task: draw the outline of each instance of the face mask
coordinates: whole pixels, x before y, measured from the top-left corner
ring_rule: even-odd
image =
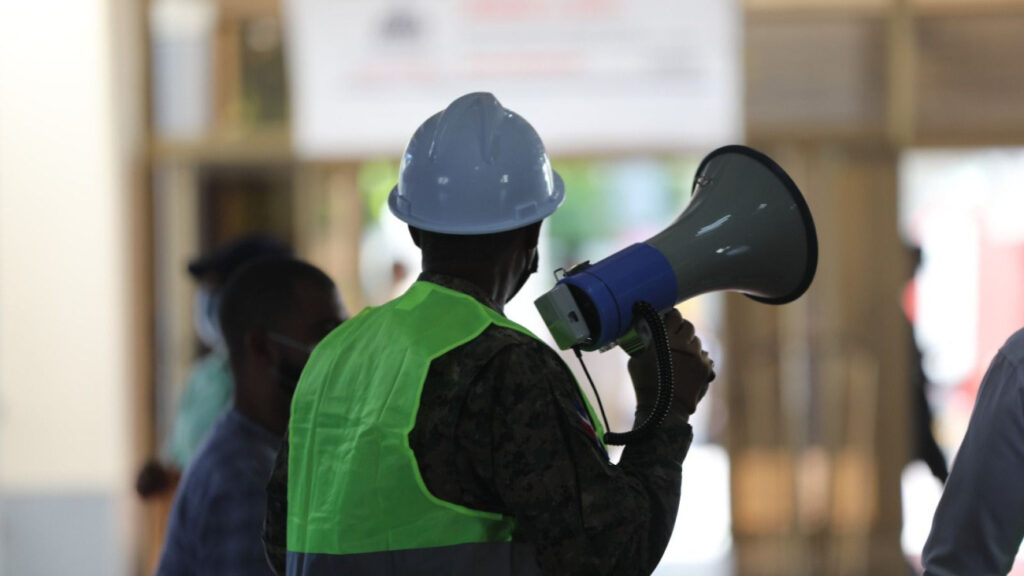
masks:
[[[206,288],[200,288],[195,292],[193,311],[193,319],[196,332],[199,339],[207,347],[215,350],[224,351],[224,345],[218,321],[219,305],[219,296]]]
[[[279,388],[289,396],[293,395],[301,375],[304,365],[296,365],[282,359],[274,370],[276,374]],[[302,352],[308,357],[316,346],[302,343],[281,334],[273,332],[269,332],[268,337],[279,344]]]

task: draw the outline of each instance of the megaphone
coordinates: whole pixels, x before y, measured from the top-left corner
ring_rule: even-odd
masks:
[[[626,444],[641,438],[663,419],[672,403],[672,364],[665,330],[659,313],[695,296],[714,291],[738,291],[761,303],[784,304],[799,298],[811,284],[816,270],[818,253],[816,231],[810,211],[797,186],[779,165],[762,153],[746,146],[732,145],[716,149],[704,158],[695,175],[691,200],[681,215],[667,228],[645,242],[634,244],[596,263],[585,262],[566,271],[555,287],[534,302],[559,348],[573,348],[582,361],[581,350],[604,350],[618,345],[632,355],[653,345],[658,363],[658,396],[651,414],[631,432],[605,434],[607,444]]]
[[[535,305],[560,349],[577,348],[588,351],[608,348],[618,344],[632,353],[645,344],[634,331],[636,303],[645,301],[657,310],[666,310],[694,296],[714,291],[737,291],[765,304],[784,304],[799,298],[812,283],[817,263],[817,236],[811,213],[797,186],[781,167],[765,155],[747,146],[731,145],[714,150],[703,159],[695,175],[691,200],[683,212],[670,226],[647,241],[633,245],[594,264],[587,262],[567,270],[554,288],[536,300]]]

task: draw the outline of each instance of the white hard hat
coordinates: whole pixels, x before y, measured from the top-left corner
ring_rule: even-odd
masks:
[[[396,217],[410,225],[428,231],[459,235],[475,235],[495,233],[519,228],[539,221],[553,213],[564,200],[564,185],[560,176],[552,170],[544,145],[533,127],[519,115],[507,109],[490,93],[471,93],[458,98],[447,109],[432,116],[419,127],[410,141],[401,162],[398,182],[388,198],[389,209]]]

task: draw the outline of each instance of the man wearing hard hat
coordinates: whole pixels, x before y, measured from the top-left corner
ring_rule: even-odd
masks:
[[[313,353],[294,395],[288,440],[268,489],[271,501],[286,502],[286,524],[278,507],[269,508],[266,533],[268,557],[279,571],[286,562],[288,576],[330,574],[404,575],[649,574],[656,567],[671,535],[680,495],[681,465],[693,436],[687,418],[694,410],[711,370],[691,325],[674,312],[666,317],[675,367],[673,408],[660,427],[644,441],[626,447],[618,465],[610,462],[601,440],[602,430],[568,368],[554,351],[501,313],[536,267],[538,236],[542,220],[553,213],[565,198],[562,180],[552,169],[540,137],[522,117],[504,108],[490,93],[464,95],[419,127],[403,155],[398,183],[388,200],[392,213],[407,224],[423,258],[423,275],[405,294],[387,304],[364,311],[328,336]],[[647,353],[629,362],[641,418],[655,400],[654,354]],[[287,541],[286,561],[278,553]]]

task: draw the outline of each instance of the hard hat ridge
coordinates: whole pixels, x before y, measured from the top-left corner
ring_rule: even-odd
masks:
[[[433,115],[418,128],[407,146],[400,168],[399,181],[389,197],[389,209],[401,220],[420,229],[451,234],[488,234],[519,228],[541,220],[555,211],[564,199],[564,186],[560,177],[553,170],[540,137],[525,119],[506,108],[490,93],[478,92],[464,95],[454,101],[443,111]]]
[[[492,93],[478,92],[465,95],[455,100],[443,111],[436,116],[428,157],[432,160],[444,154],[443,149],[447,144],[459,145],[457,142],[448,142],[447,135],[451,128],[463,123],[467,124],[466,132],[472,133],[474,126],[478,129],[476,150],[480,152],[481,161],[492,164],[494,160],[494,143],[500,138],[497,128],[506,115],[506,111]]]

